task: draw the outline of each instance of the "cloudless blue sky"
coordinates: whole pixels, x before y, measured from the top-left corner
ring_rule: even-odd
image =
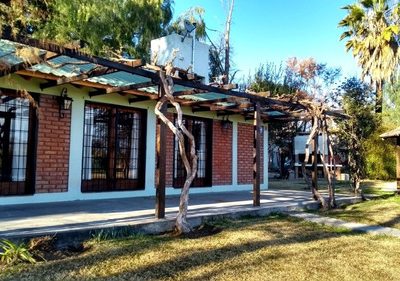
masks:
[[[358,68],[353,56],[345,51],[345,41],[338,41],[343,29],[338,28],[338,22],[347,14],[340,8],[346,5],[355,2],[355,0],[236,0],[233,15],[233,22],[231,28],[231,44],[234,51],[233,58],[237,69],[241,70],[238,77],[247,76],[250,71],[254,71],[261,63],[272,62],[277,64],[281,62],[285,63],[288,58],[292,57],[305,58],[314,57],[318,63],[326,63],[330,66],[342,68],[344,76],[357,75]],[[188,9],[193,6],[202,6],[205,10],[204,18],[209,28],[224,31],[227,8],[224,0],[175,0],[174,15],[178,16]],[[208,31],[211,37],[217,37],[215,32]]]

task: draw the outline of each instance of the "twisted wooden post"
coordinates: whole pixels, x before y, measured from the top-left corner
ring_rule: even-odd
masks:
[[[197,173],[197,158],[195,147],[195,140],[192,134],[187,129],[183,123],[183,115],[181,107],[179,103],[175,101],[173,94],[173,80],[162,71],[160,71],[160,76],[161,86],[164,90],[164,94],[157,103],[155,107],[155,113],[169,128],[177,138],[178,142],[180,155],[186,171],[186,179],[181,192],[179,208],[175,226],[178,234],[191,232],[192,229],[190,225],[187,221],[187,216],[189,197],[189,189]],[[177,114],[177,126],[165,116],[161,109],[165,103],[170,103],[175,107]],[[188,139],[190,148],[190,156],[188,159],[185,148],[185,135]]]

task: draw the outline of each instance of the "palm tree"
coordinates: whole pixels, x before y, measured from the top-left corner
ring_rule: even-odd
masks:
[[[399,42],[400,20],[399,21],[400,4],[392,0],[359,0],[357,3],[343,7],[349,13],[338,25],[347,29],[341,36],[341,40],[347,38],[346,47],[347,51],[352,50],[354,56],[357,60],[362,69],[362,78],[368,77],[376,90],[376,112],[382,112],[382,96],[383,86],[385,82],[389,82],[393,79],[399,63]]]

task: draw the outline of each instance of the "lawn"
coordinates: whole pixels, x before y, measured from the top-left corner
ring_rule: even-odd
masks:
[[[0,271],[0,280],[397,280],[400,275],[400,240],[388,237],[357,234],[344,230],[325,227],[278,215],[266,218],[245,218],[238,220],[219,221],[214,225],[223,231],[213,235],[192,239],[167,236],[134,236],[129,238],[98,242],[91,241],[92,248],[79,256],[71,257],[63,260],[37,263],[36,265],[20,265]]]
[[[396,181],[365,180],[361,181],[361,188],[365,194],[384,195],[389,195],[394,193],[392,191],[396,189]],[[276,190],[283,189],[300,190],[304,191],[309,189],[307,185],[303,179],[285,180],[277,179],[269,179],[269,189]],[[336,181],[335,187],[335,191],[339,194],[353,194],[350,186],[350,182],[346,181]],[[321,191],[327,191],[327,181],[324,179],[318,179],[318,186]]]
[[[345,220],[345,221],[358,222],[371,225],[378,225],[400,229],[400,196],[392,196],[385,199],[378,199],[366,201],[361,203],[347,206],[345,208],[341,209],[332,210],[327,212],[323,212],[322,214]]]

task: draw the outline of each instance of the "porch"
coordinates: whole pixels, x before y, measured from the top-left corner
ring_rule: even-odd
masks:
[[[179,203],[179,196],[167,196],[166,201],[166,219],[156,219],[154,210],[155,202],[155,197],[141,197],[117,199],[85,200],[65,202],[0,206],[0,237],[17,238],[57,234],[66,237],[72,236],[89,237],[97,230],[132,228],[135,232],[160,233],[172,230]],[[189,221],[193,226],[200,225],[204,220],[225,217],[236,217],[246,215],[264,215],[274,212],[281,212],[316,207],[317,203],[311,199],[310,191],[288,190],[267,190],[261,192],[261,207],[253,207],[252,192],[248,191],[225,192],[204,194],[192,194],[190,199],[189,214]],[[340,202],[353,202],[355,198],[344,195],[338,195],[336,199]]]

